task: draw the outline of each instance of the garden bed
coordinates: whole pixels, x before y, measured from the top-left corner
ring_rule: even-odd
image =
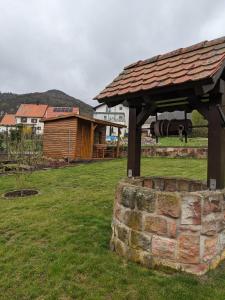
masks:
[[[18,190],[10,191],[5,193],[4,196],[7,199],[13,199],[17,198],[30,196],[37,195],[39,192],[37,190],[31,189],[20,189],[22,190]]]

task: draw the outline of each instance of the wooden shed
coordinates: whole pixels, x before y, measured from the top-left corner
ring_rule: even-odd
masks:
[[[119,151],[120,129],[125,126],[110,122],[82,116],[75,114],[69,115],[45,119],[43,120],[44,124],[43,151],[43,155],[47,157],[58,159],[81,160],[89,160],[95,158],[118,157]],[[107,149],[106,141],[106,126],[109,126],[118,128],[118,139],[116,147],[110,149],[112,150]]]

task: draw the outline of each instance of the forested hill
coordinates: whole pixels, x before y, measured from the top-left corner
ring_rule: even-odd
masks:
[[[92,116],[93,114],[93,109],[91,106],[80,100],[68,95],[61,91],[57,90],[51,90],[44,92],[39,92],[24,94],[2,93],[0,93],[0,111],[1,115],[5,113],[15,113],[20,105],[21,103],[34,104],[38,103],[41,104],[47,104],[50,106],[70,106],[68,107],[74,106],[79,107],[80,113],[81,115]]]

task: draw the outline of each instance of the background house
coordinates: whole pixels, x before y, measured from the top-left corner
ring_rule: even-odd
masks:
[[[22,124],[33,128],[36,134],[43,134],[44,124],[41,120],[44,118],[48,105],[40,104],[21,104],[17,112],[16,113],[16,124]]]
[[[110,108],[105,104],[104,103],[95,107],[94,117],[97,119],[114,122],[118,124],[124,125],[127,127],[121,129],[121,135],[123,136],[127,134],[129,129],[128,127],[129,119],[129,108],[121,104],[115,106],[111,108]],[[184,113],[183,111],[176,111],[172,112],[158,113],[158,120],[162,120],[166,119],[169,120],[176,119],[180,120],[185,118]],[[142,130],[145,135],[149,136],[150,132],[150,126],[153,121],[155,121],[155,116],[150,116],[142,127]],[[106,130],[106,135],[109,136],[113,135],[117,136],[117,131],[114,130],[108,126]],[[187,114],[187,118],[191,119],[191,114]]]
[[[10,131],[10,130],[15,128],[16,126],[16,121],[15,114],[5,114],[0,122],[0,132],[3,132]]]
[[[94,118],[102,120],[116,123],[121,125],[128,126],[129,114],[129,108],[121,104],[113,107],[114,108],[110,108],[105,104],[101,104],[95,107]],[[108,136],[117,135],[117,131],[113,127],[107,126],[106,131],[106,135]],[[128,132],[128,128],[122,128],[121,131],[121,135],[123,136]]]
[[[44,130],[44,124],[43,119],[53,117],[55,117],[67,115],[72,113],[77,114],[79,114],[79,108],[75,107],[52,107],[47,105],[41,104],[21,104],[16,114],[16,124],[22,124],[25,126],[32,127],[35,133],[38,134],[43,134]]]

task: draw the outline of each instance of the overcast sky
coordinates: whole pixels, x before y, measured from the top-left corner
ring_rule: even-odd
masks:
[[[141,59],[145,59],[178,48],[187,46],[208,39],[213,39],[225,35],[225,0],[219,0],[84,0],[0,0],[0,91],[22,93],[58,89],[93,105],[97,104],[92,99],[99,92],[127,65]]]

